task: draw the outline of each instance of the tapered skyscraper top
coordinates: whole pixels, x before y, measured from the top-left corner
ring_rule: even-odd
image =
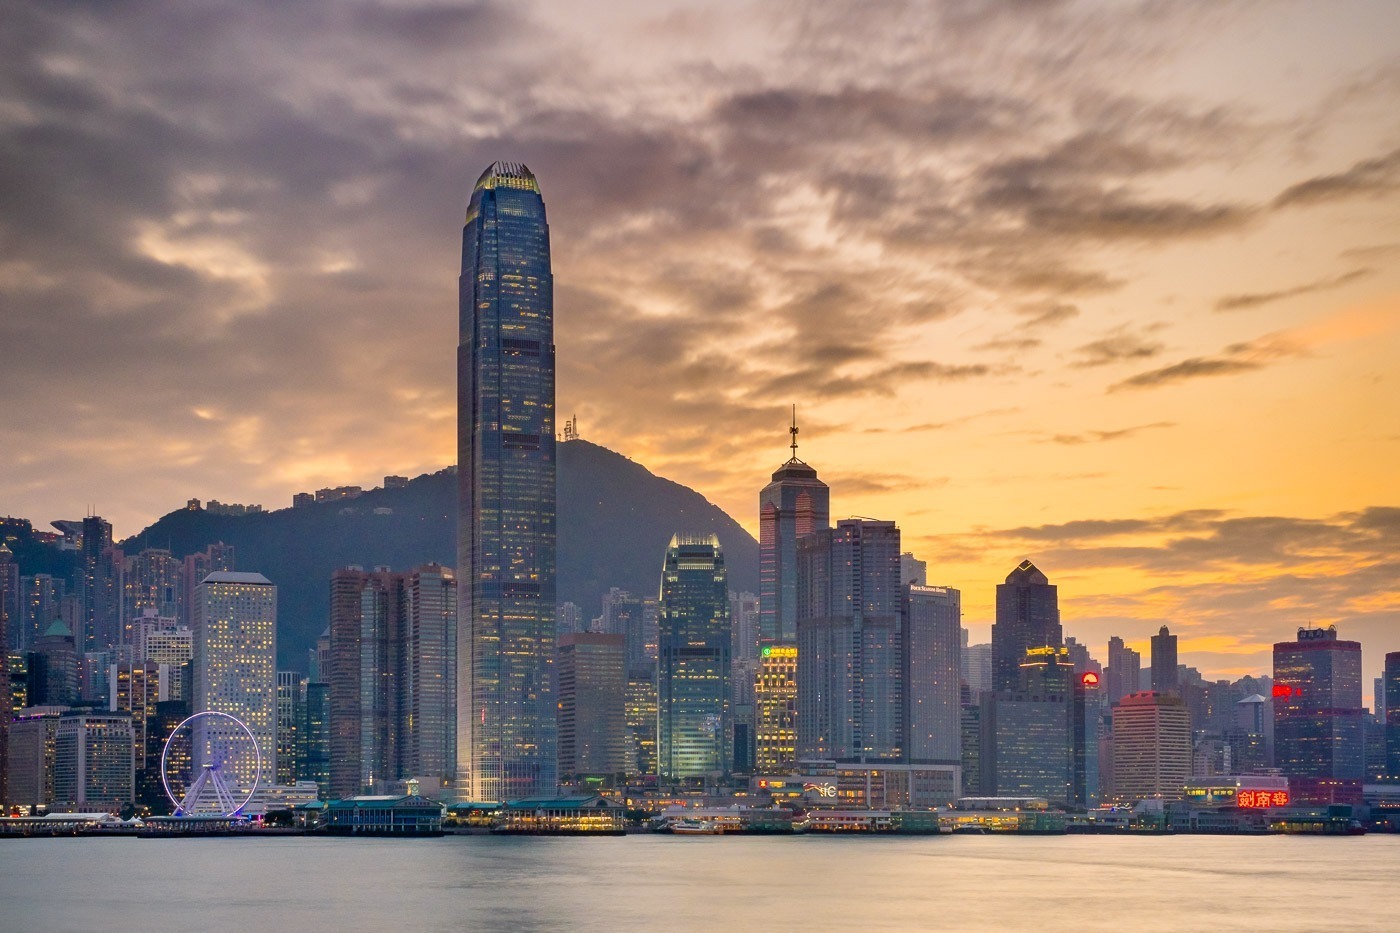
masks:
[[[817,471],[797,457],[798,429],[794,410],[793,424],[790,429],[792,455],[772,476],[772,481],[760,491],[760,642],[768,645],[796,643],[797,558],[798,538],[829,528],[829,487],[818,478]]]
[[[555,715],[551,671],[554,648],[556,514],[555,427],[555,360],[549,232],[539,184],[525,165],[498,161],[482,174],[471,193],[463,235],[458,362],[459,444],[457,738],[457,792],[464,798],[495,802],[554,793],[555,787]]]
[[[1017,688],[1020,668],[1028,648],[1062,647],[1063,635],[1058,606],[1057,587],[1050,584],[1046,575],[1026,559],[1007,576],[1005,583],[996,587],[996,617],[992,628],[993,688],[999,690],[1011,690]]]

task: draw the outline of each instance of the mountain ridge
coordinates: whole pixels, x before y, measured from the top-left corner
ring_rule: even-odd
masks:
[[[357,498],[239,516],[217,515],[204,510],[178,509],[120,543],[129,555],[145,547],[167,547],[179,558],[220,541],[234,546],[237,570],[261,572],[278,585],[278,667],[284,670],[305,670],[307,653],[328,623],[330,574],[346,565],[387,566],[399,572],[431,561],[456,566],[456,472],[450,468],[418,476],[399,489],[370,489]],[[582,439],[558,443],[557,601],[578,603],[586,620],[601,612],[601,597],[613,586],[644,596],[657,593],[666,545],[673,533],[715,533],[723,545],[732,592],[758,592],[758,545],[754,538],[730,516],[695,490],[655,474],[626,456]]]

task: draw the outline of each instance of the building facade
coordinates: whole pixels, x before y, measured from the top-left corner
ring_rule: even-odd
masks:
[[[544,203],[535,176],[523,165],[497,162],[480,175],[471,196],[464,226],[458,350],[458,556],[460,575],[457,677],[458,793],[474,801],[502,801],[553,793],[556,788],[556,724],[552,666],[555,647],[556,529],[555,364],[550,243]]]
[[[798,541],[803,537],[830,527],[828,486],[818,478],[816,470],[797,458],[797,428],[795,421],[790,430],[792,438],[792,457],[772,474],[770,483],[759,494],[760,554],[759,642],[768,645],[792,645],[796,643]]]
[[[135,801],[135,747],[131,716],[125,713],[70,710],[60,715],[55,735],[54,780],[54,808],[77,812],[92,812],[105,809],[114,811]]]
[[[1180,689],[1178,667],[1177,636],[1170,633],[1168,627],[1163,624],[1158,634],[1151,637],[1151,666],[1152,690],[1160,693],[1175,692]]]
[[[904,712],[902,641],[903,592],[900,583],[900,532],[893,522],[851,518],[801,539],[798,546],[798,675],[797,754],[799,761],[816,760],[857,761],[895,761],[903,756]]]
[[[1031,561],[1025,560],[1007,576],[1006,582],[996,587],[996,617],[992,628],[993,690],[1011,690],[1017,687],[1020,666],[1028,648],[1059,647],[1063,644],[1063,635],[1058,606],[1057,588]]]
[[[718,777],[728,774],[732,768],[731,674],[731,633],[726,569],[719,538],[675,535],[667,549],[661,583],[659,607],[659,650],[657,670],[657,726],[658,774],[671,781],[702,777]]]
[[[1338,639],[1335,627],[1320,629],[1299,628],[1296,641],[1275,644],[1273,654],[1274,764],[1289,779],[1296,800],[1309,803],[1359,803],[1364,773],[1364,711],[1362,707],[1361,643]]]
[[[955,588],[909,583],[906,588],[902,649],[905,741],[904,756],[908,763],[957,765],[961,757],[960,717],[961,713],[960,686],[962,638],[960,592]]]
[[[796,767],[796,731],[798,650],[795,646],[765,645],[761,651],[754,692],[756,748],[755,753],[755,773],[763,775],[790,774]]]
[[[625,635],[619,634],[594,633],[570,633],[561,637],[558,649],[558,747],[560,780],[566,784],[586,777],[621,777],[627,770]]]
[[[1131,694],[1112,707],[1111,755],[1112,759],[1112,797],[1121,802],[1158,798],[1168,800],[1180,799],[1185,783],[1191,772],[1192,741],[1189,711],[1181,697],[1148,691]]]
[[[197,586],[193,630],[194,642],[192,712],[214,710],[232,715],[246,725],[259,745],[263,780],[270,782],[276,774],[276,647],[277,587],[260,573],[212,572]],[[217,760],[240,786],[251,781],[259,762],[241,734],[221,717],[203,717],[194,724],[192,757],[195,770]]]

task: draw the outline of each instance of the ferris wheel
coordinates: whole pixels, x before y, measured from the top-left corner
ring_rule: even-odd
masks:
[[[175,816],[238,816],[251,801],[260,783],[262,775],[261,751],[255,736],[247,725],[229,713],[215,710],[206,710],[194,714],[178,724],[167,739],[161,755],[161,778],[164,789],[173,806]]]

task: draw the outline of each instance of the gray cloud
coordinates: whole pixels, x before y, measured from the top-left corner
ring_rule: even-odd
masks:
[[[1278,338],[1266,336],[1253,341],[1229,345],[1217,356],[1190,358],[1168,366],[1138,374],[1110,386],[1110,392],[1126,389],[1150,388],[1202,377],[1228,375],[1261,369],[1278,361],[1303,355],[1302,349]]]
[[[1131,437],[1144,431],[1175,427],[1175,422],[1156,422],[1152,423],[1111,430],[1095,430],[1074,434],[1056,434],[1049,439],[1057,444],[1073,446],[1089,443],[1095,443],[1120,439]]]
[[[1335,289],[1373,273],[1374,269],[1360,268],[1339,275],[1284,289],[1269,292],[1228,295],[1221,298],[1215,304],[1215,311],[1231,311],[1248,309],[1300,295]]]
[[[1164,347],[1162,343],[1129,333],[1117,333],[1083,345],[1075,349],[1074,353],[1079,357],[1071,365],[1081,368],[1095,367],[1128,360],[1137,360],[1150,358],[1159,354]]]
[[[1400,148],[1387,154],[1355,163],[1352,167],[1340,173],[1315,177],[1288,187],[1275,197],[1272,204],[1275,208],[1305,206],[1352,197],[1380,194],[1394,190],[1400,185]]]

